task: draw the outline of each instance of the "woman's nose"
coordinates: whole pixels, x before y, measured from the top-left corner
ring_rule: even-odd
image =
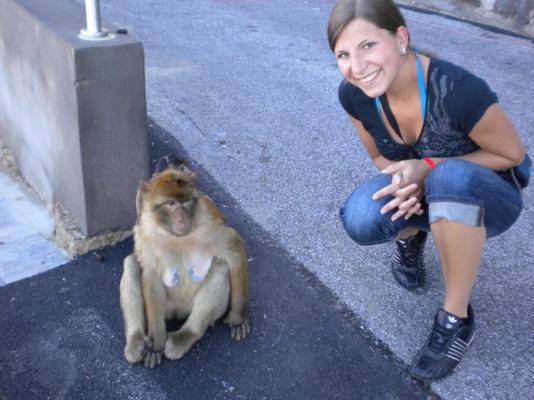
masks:
[[[366,63],[362,58],[354,55],[351,55],[350,59],[351,67],[351,72],[354,77],[360,77],[365,73]]]

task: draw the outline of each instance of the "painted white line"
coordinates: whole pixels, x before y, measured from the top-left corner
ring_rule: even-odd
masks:
[[[26,193],[23,186],[14,182],[7,176],[0,172],[0,287],[8,284],[41,273],[68,262],[71,258],[66,252],[58,248],[49,240],[53,233],[53,221],[51,216],[43,205],[30,195]]]

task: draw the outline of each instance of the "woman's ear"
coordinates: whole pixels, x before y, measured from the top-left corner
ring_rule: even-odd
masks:
[[[406,51],[409,45],[409,33],[406,27],[404,26],[400,26],[397,30],[396,34],[397,42],[399,46],[399,51],[401,54],[405,54],[405,49]]]

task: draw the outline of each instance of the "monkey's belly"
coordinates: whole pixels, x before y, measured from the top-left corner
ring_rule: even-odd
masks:
[[[182,280],[176,287],[166,288],[166,301],[165,314],[167,319],[175,318],[182,319],[187,317],[191,312],[193,305],[193,301],[201,285],[189,284]]]
[[[220,260],[217,260],[205,279],[199,282],[192,280],[188,277],[187,272],[182,269],[179,272],[179,283],[174,287],[166,287],[166,300],[165,313],[166,319],[178,318],[179,319],[184,319],[188,317],[192,311],[193,307],[198,296],[208,299],[218,298],[221,293],[225,293],[220,300],[215,301],[216,304],[221,304],[229,298],[230,285],[229,270],[227,264]]]

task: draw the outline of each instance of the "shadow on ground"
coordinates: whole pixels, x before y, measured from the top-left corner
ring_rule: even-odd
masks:
[[[403,365],[384,347],[363,330],[357,318],[311,275],[293,260],[247,217],[237,210],[231,198],[197,165],[192,166],[200,175],[199,186],[219,204],[228,221],[245,237],[250,265],[250,307],[252,334],[243,342],[230,340],[228,328],[221,323],[212,328],[184,359],[174,362],[166,360],[154,371],[139,365],[130,366],[122,357],[123,337],[118,292],[122,259],[133,250],[131,239],[97,252],[90,253],[50,272],[0,288],[0,301],[4,306],[0,318],[4,340],[0,352],[0,399],[42,399],[47,398],[90,399],[158,399],[173,398],[202,399],[400,399],[437,398],[429,389],[412,380],[403,370]],[[151,122],[152,165],[165,154],[187,157],[180,145]]]

